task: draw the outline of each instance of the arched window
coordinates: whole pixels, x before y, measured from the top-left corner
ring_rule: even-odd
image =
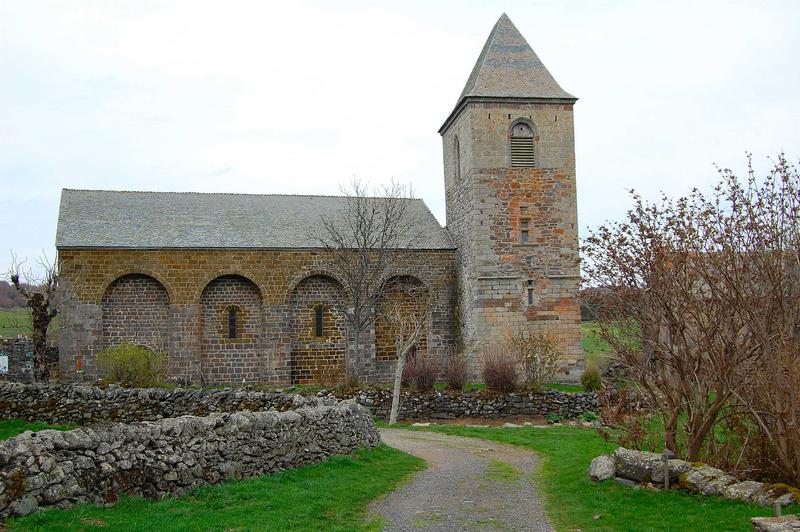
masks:
[[[324,318],[323,305],[317,305],[314,309],[314,332],[316,337],[323,337],[324,328],[324,324],[323,322]]]
[[[231,339],[235,339],[237,336],[237,311],[236,307],[229,307],[227,311],[228,331],[228,337]]]
[[[457,136],[455,136],[454,141],[454,156],[455,178],[457,184],[461,181],[461,171],[460,154],[460,150],[459,141]]]
[[[534,132],[529,124],[521,122],[514,125],[511,129],[510,141],[511,159],[511,167],[535,167]]]

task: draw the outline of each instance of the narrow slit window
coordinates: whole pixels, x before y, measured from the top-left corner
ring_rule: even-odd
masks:
[[[237,336],[237,309],[231,306],[228,310],[228,337],[234,340]]]
[[[510,137],[511,167],[535,167],[534,133],[532,127],[525,123],[519,123],[512,126]]]
[[[520,220],[520,239],[521,243],[525,244],[529,243],[530,235],[530,221],[526,219]]]
[[[323,322],[324,316],[323,312],[323,308],[321,305],[316,307],[315,308],[314,324],[315,330],[315,337],[323,337]]]
[[[534,293],[533,281],[528,279],[527,284],[527,304],[531,307],[534,303]]]
[[[454,156],[455,176],[455,180],[458,184],[461,180],[461,173],[460,150],[459,141],[457,135],[454,140]]]

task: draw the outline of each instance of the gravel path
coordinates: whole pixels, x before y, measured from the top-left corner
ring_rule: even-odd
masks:
[[[450,436],[435,433],[392,429],[381,429],[382,440],[388,445],[424,459],[428,464],[428,469],[417,474],[410,483],[372,504],[369,510],[384,517],[387,531],[427,530],[432,531],[491,530],[548,531],[553,529],[543,509],[532,479],[538,460],[535,454],[517,448],[483,440]]]

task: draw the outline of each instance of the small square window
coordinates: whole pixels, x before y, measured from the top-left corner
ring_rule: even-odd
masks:
[[[520,239],[521,243],[526,244],[524,243],[529,243],[530,237],[530,224],[529,220],[525,219],[520,221]]]

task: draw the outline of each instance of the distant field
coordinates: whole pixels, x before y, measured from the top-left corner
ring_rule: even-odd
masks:
[[[14,337],[20,334],[30,334],[31,330],[31,320],[28,308],[17,308],[15,309],[0,309],[0,336],[9,337]]]
[[[582,345],[585,355],[587,361],[593,362],[598,365],[602,365],[610,353],[610,346],[601,339],[597,333],[598,326],[595,322],[590,321],[581,323],[582,335]]]

